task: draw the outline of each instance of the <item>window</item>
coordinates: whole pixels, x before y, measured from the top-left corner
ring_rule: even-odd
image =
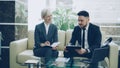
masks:
[[[32,1],[34,0],[29,0],[28,3],[29,8],[28,11],[29,9],[28,16],[29,14],[28,21],[28,29],[34,29],[35,25],[41,22],[42,20],[40,16],[41,11],[43,8],[50,7],[53,11],[60,7],[64,7],[66,10],[67,8],[71,9],[71,11],[76,13],[81,10],[87,10],[90,14],[91,21],[90,19],[90,21],[95,24],[100,25],[103,31],[104,30],[106,32],[107,36],[108,37],[112,36],[114,41],[120,44],[119,42],[120,40],[120,22],[119,24],[120,20],[120,10],[119,5],[120,7],[120,1],[118,0],[110,0],[112,1],[107,0],[101,1],[103,0],[91,0],[93,1],[89,0],[40,0]],[[37,5],[34,5],[35,4]],[[76,23],[77,25],[77,22]]]

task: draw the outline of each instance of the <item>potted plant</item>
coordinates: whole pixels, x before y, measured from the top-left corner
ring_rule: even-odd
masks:
[[[69,29],[73,29],[75,24],[77,20],[76,21],[75,13],[73,13],[71,9],[57,8],[53,13],[54,17],[53,18],[55,24],[57,25],[58,29],[63,30],[65,31]]]

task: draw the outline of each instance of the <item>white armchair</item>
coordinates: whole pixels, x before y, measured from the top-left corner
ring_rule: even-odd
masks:
[[[105,59],[106,64],[107,62],[107,67],[110,68],[118,68],[118,54],[119,50],[118,49],[118,45],[112,42],[111,44],[110,42],[110,46],[109,59],[107,56]]]

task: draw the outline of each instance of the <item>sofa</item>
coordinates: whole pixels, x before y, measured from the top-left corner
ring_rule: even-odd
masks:
[[[35,57],[33,54],[33,49],[32,51],[34,44],[34,30],[29,30],[28,33],[28,38],[22,39],[16,41],[12,41],[10,44],[10,68],[27,68],[26,64],[25,66],[24,63],[25,61],[31,59],[38,59],[38,57]],[[71,37],[72,31],[73,30],[69,30],[65,31],[59,30],[58,33],[58,40],[60,43],[58,47],[59,53],[59,57],[63,57],[63,53],[64,47],[68,44]],[[109,58],[105,58],[105,60],[107,64],[108,67],[111,68],[117,68],[118,64],[118,46],[115,44],[110,44],[110,47]],[[102,30],[102,43],[105,39],[105,34]]]

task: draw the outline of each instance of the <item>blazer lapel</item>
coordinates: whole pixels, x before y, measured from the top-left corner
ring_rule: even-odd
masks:
[[[46,38],[44,39],[47,39],[46,35],[47,37],[46,32],[46,31],[44,23],[42,25],[43,27],[42,28],[44,37]]]
[[[79,30],[77,31],[79,31],[78,38],[80,39],[80,43],[79,43],[82,47],[81,40],[82,42],[81,38],[82,39],[81,35],[81,31],[82,31],[80,27],[79,26]]]
[[[92,39],[92,35],[90,35],[94,33],[91,32],[91,24],[89,24],[88,33],[87,37],[88,39],[87,40],[89,45],[90,43],[90,42]]]
[[[47,36],[48,40],[51,35],[52,29],[52,25],[50,24],[48,31],[48,32]]]

